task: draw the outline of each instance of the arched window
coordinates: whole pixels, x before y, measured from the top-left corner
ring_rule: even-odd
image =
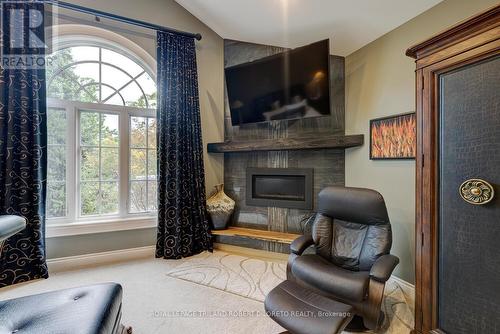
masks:
[[[136,221],[138,216],[151,217],[156,208],[156,88],[153,58],[136,44],[118,34],[89,26],[67,25],[60,28],[63,32],[54,41],[54,51],[48,58],[47,65],[48,141],[47,216],[52,223],[65,224],[79,221],[122,222],[129,217]]]
[[[115,51],[102,42],[85,45],[85,42],[73,42],[74,46],[70,46],[60,49],[52,54],[47,69],[47,85],[49,97],[65,100],[128,106],[143,108],[154,108],[156,104],[156,85],[151,75],[146,68],[124,50],[120,52]]]

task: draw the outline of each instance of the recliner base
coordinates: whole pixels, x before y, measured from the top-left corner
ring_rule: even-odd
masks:
[[[270,317],[284,328],[296,334],[310,334],[313,327],[316,334],[339,334],[351,320],[354,314],[354,308],[350,305],[333,300],[316,293],[311,290],[303,288],[292,281],[286,280],[273,289],[267,296],[264,304],[266,312]]]
[[[364,332],[370,330],[370,329],[365,326],[364,322],[362,317],[358,315],[354,315],[354,316],[350,323],[346,326],[345,330],[352,332]],[[384,321],[385,317],[385,313],[381,311],[380,313],[379,322],[377,328],[378,329],[381,327]]]

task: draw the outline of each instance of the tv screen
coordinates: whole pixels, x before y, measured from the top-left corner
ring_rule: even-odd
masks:
[[[225,72],[226,82],[232,121],[232,125],[287,119],[295,119],[330,115],[329,62],[329,40],[322,41],[250,62],[226,68]]]

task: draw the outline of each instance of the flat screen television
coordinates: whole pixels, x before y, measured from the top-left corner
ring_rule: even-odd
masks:
[[[237,125],[267,121],[325,116],[330,114],[329,51],[329,40],[324,40],[309,45],[290,50],[254,61],[226,68],[225,74],[232,124]]]

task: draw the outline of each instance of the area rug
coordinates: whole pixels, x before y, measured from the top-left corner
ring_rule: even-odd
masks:
[[[204,253],[194,257],[187,259],[168,273],[169,276],[200,284],[259,301],[263,302],[267,293],[284,280],[286,279],[286,262],[274,262],[255,258],[251,258],[219,251],[212,253]]]
[[[169,276],[213,288],[244,297],[263,302],[267,293],[280,283],[286,279],[286,261],[273,261],[260,258],[254,258],[217,251],[213,253],[205,253],[186,259],[166,274]],[[406,295],[401,287],[397,282],[391,280],[386,284],[385,295],[382,307],[386,315],[382,328],[377,333],[386,334],[408,334],[413,327],[412,298]],[[369,333],[376,333],[371,331]]]

